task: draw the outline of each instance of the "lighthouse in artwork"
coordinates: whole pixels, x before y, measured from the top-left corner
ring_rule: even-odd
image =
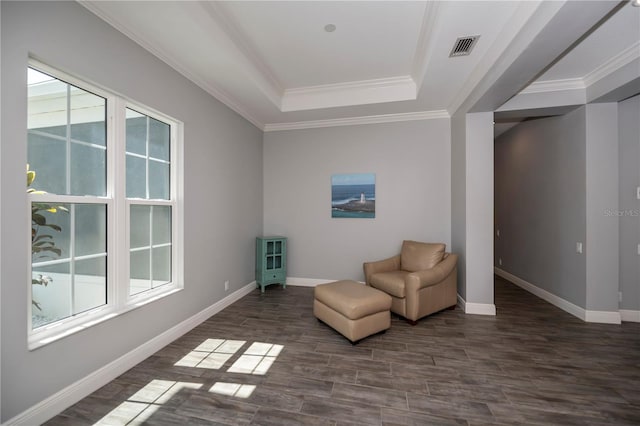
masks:
[[[366,202],[365,195],[365,193],[363,192],[361,192],[360,199],[360,203],[363,204]]]

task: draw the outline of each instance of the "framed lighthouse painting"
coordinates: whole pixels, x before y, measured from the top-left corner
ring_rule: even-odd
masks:
[[[371,173],[361,173],[357,174],[334,174],[331,178],[331,218],[375,218],[375,174]]]

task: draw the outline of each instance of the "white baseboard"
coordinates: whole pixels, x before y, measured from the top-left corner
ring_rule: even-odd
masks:
[[[600,311],[586,310],[586,314],[585,321],[588,322],[610,324],[621,324],[621,315],[619,311]]]
[[[560,297],[541,288],[522,279],[499,268],[495,267],[494,270],[495,274],[513,283],[527,291],[580,319],[586,322],[613,324],[621,324],[621,313],[618,311],[590,311],[576,305]]]
[[[487,315],[496,316],[496,311],[495,304],[487,304],[466,302],[458,293],[457,297],[458,299],[458,304],[465,313],[466,314]]]
[[[320,284],[330,283],[339,280],[331,279],[314,279],[308,278],[286,277],[286,284],[291,286],[314,287]]]
[[[571,314],[583,320],[586,320],[586,310],[560,297],[553,294],[501,269],[496,267],[494,270],[495,274],[511,282],[542,299]]]
[[[624,322],[640,322],[640,310],[620,310],[621,320]]]
[[[257,287],[255,281],[237,290],[228,296],[141,345],[135,349],[97,370],[26,410],[20,414],[8,420],[3,426],[16,425],[32,425],[41,424],[58,414],[114,379],[197,326],[220,311],[251,292]]]

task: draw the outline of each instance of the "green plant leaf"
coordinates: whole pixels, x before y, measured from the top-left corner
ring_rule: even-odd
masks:
[[[43,216],[37,213],[32,213],[32,221],[41,226],[46,225],[46,218]]]
[[[42,311],[41,307],[40,307],[39,303],[32,299],[32,303],[38,310]]]
[[[51,239],[54,238],[50,235],[43,234],[36,236],[32,241],[32,243],[36,243],[43,240],[47,239]]]
[[[59,212],[70,212],[66,207],[47,203],[32,203],[31,207],[32,213],[32,260],[37,259],[54,258],[53,253],[59,258],[62,254],[62,250],[56,247],[55,242],[52,235],[46,234],[38,234],[44,226],[60,233],[62,229],[58,224],[47,223],[47,217],[41,213],[45,211],[52,214],[56,214]],[[36,172],[29,170],[29,163],[26,167],[27,179],[27,194],[38,195],[46,194],[46,191],[40,191],[30,187],[36,179]],[[47,286],[52,280],[51,278],[40,274],[38,279],[32,278],[32,285],[40,285]],[[32,303],[38,310],[42,310],[39,303],[32,299]],[[51,253],[51,255],[46,254]]]
[[[54,247],[54,243],[51,241],[39,241],[33,243],[33,246],[42,248],[46,246]]]

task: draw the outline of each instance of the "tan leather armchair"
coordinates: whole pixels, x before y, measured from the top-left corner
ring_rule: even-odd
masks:
[[[410,324],[415,325],[420,318],[447,308],[454,308],[457,303],[457,255],[445,252],[445,244],[433,244],[405,240],[399,255],[384,260],[373,262],[366,262],[363,266],[366,284],[388,294],[392,297],[391,311],[407,319]]]

